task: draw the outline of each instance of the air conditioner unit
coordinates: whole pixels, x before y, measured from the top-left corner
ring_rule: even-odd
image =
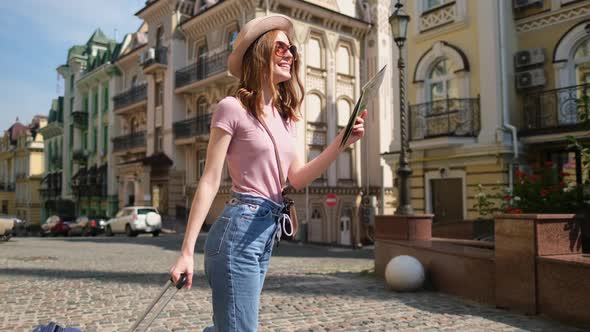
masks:
[[[517,89],[523,89],[541,86],[543,86],[546,84],[546,80],[544,70],[541,68],[535,69],[516,73],[516,85]]]
[[[542,6],[543,4],[543,0],[514,0],[513,4],[515,9],[519,9],[533,5],[538,5]]]
[[[515,68],[520,68],[533,65],[541,64],[545,62],[545,53],[543,48],[535,48],[531,49],[528,49],[520,51],[515,54],[514,61]]]

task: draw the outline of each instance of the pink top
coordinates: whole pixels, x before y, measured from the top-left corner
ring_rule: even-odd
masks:
[[[211,122],[211,128],[217,127],[229,133],[232,137],[227,154],[228,168],[232,181],[232,191],[268,198],[278,203],[282,202],[280,178],[273,144],[268,134],[262,125],[241,104],[235,97],[227,97],[219,102],[218,109],[214,112]],[[279,113],[273,108],[269,106],[264,106],[264,120],[273,135],[279,150],[283,173],[286,179],[291,163],[295,160],[296,127],[293,121],[283,120]]]

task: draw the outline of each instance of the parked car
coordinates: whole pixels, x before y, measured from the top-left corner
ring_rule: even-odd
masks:
[[[65,216],[61,216],[53,215],[48,218],[45,223],[41,225],[40,237],[43,237],[49,235],[56,236],[60,235],[67,236],[70,229],[70,225],[75,222],[73,217]]]
[[[133,206],[121,209],[116,215],[116,216],[108,220],[105,226],[105,233],[108,237],[118,233],[125,233],[128,237],[136,236],[140,233],[152,233],[153,236],[159,236],[162,226],[161,217],[156,208],[148,206]]]
[[[0,214],[0,219],[8,221],[5,225],[9,225],[11,223],[9,221],[12,221],[13,225],[11,229],[11,236],[13,236],[20,235],[18,236],[26,235],[27,231],[28,223],[27,221],[20,219],[14,215]]]
[[[85,216],[81,216],[76,218],[75,222],[69,225],[70,228],[68,232],[68,236],[95,236],[103,232],[107,217],[103,216],[95,216],[91,217]]]
[[[15,226],[15,222],[13,218],[8,218],[0,217],[0,240],[5,241],[9,240],[12,235],[13,229]]]

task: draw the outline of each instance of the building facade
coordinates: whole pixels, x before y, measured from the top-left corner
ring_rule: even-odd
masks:
[[[109,128],[114,119],[112,112],[113,105],[112,94],[114,90],[114,78],[120,74],[118,68],[112,64],[118,56],[121,46],[114,40],[108,38],[98,28],[84,45],[77,45],[70,48],[66,64],[59,67],[58,72],[63,77],[65,85],[64,94],[63,140],[62,167],[62,199],[75,201],[76,215],[99,216],[112,216],[118,209],[117,197],[112,192],[116,190],[114,186],[114,170],[107,165],[115,163],[111,153],[111,134]]]
[[[17,117],[16,122],[5,131],[4,134],[0,139],[0,193],[1,213],[16,216],[16,199],[15,195],[16,183],[16,172],[15,157],[17,142],[17,140],[21,133],[27,130],[26,126],[19,122]]]
[[[46,126],[48,118],[44,116],[36,115],[26,129],[19,132],[16,136],[14,148],[14,156],[15,198],[16,216],[21,219],[28,221],[31,225],[39,225],[41,222],[41,204],[40,189],[44,171],[44,142],[39,130]]]
[[[134,120],[145,133],[145,146],[137,150],[139,155],[125,150],[119,165],[120,202],[129,203],[131,196],[136,204],[152,204],[168,215],[181,219],[186,217],[205,164],[211,116],[220,100],[234,91],[239,83],[227,70],[227,58],[240,28],[251,19],[270,13],[289,15],[294,21],[296,34],[294,42],[298,46],[301,64],[300,76],[304,82],[306,97],[301,109],[302,121],[298,123],[298,138],[297,151],[301,160],[312,160],[331,142],[345,125],[360,91],[362,83],[386,64],[391,64],[391,49],[378,43],[370,48],[366,48],[366,37],[386,39],[386,29],[373,28],[368,19],[380,12],[377,8],[389,8],[389,2],[380,1],[371,13],[367,2],[343,1],[274,1],[267,5],[259,1],[193,1],[160,0],[148,2],[136,15],[145,21],[147,42],[142,46],[130,47],[129,57],[139,58],[147,89],[147,98],[115,111],[124,118],[121,124],[130,128]],[[385,171],[385,162],[379,158],[380,147],[391,142],[393,122],[388,94],[384,94],[373,101],[369,120],[374,126],[368,131],[367,140],[350,148],[318,179],[302,191],[290,193],[297,202],[298,213],[304,225],[298,237],[312,242],[353,245],[371,238],[359,217],[360,199],[364,191],[378,198],[382,212],[393,211],[393,190],[382,183],[392,183],[390,173]],[[220,190],[206,222],[212,223],[230,195],[231,181],[225,168]],[[122,56],[118,62],[123,72],[130,72],[121,86],[130,89],[129,79],[135,75],[134,62]],[[328,206],[325,202],[327,194],[336,194],[337,206]],[[390,89],[390,79],[385,79],[384,90]],[[129,131],[121,130],[120,134],[129,135]]]
[[[420,213],[434,213],[436,222],[454,222],[478,217],[475,197],[479,183],[489,190],[499,185],[512,187],[515,169],[530,170],[547,161],[553,161],[561,170],[575,173],[579,183],[588,178],[586,174],[581,174],[579,152],[565,150],[567,134],[582,136],[588,132],[581,131],[576,100],[586,93],[586,75],[589,62],[587,55],[590,43],[590,3],[583,1],[554,0],[512,1],[422,0],[407,2],[406,9],[411,16],[404,56],[408,62],[406,73],[411,156],[411,193],[413,208]],[[390,150],[383,156],[394,172],[397,167],[399,140],[397,135]],[[395,114],[399,117],[399,106],[395,105]]]
[[[45,221],[50,215],[71,216],[75,216],[75,207],[73,201],[69,200],[63,200],[62,195],[63,169],[64,137],[63,133],[64,97],[58,97],[52,101],[51,108],[49,112],[48,122],[46,126],[40,129],[40,133],[43,135],[44,149],[44,162],[45,168],[40,190],[42,202],[41,211],[41,222]]]

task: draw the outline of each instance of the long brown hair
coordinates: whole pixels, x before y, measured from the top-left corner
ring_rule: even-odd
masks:
[[[236,93],[236,97],[254,117],[260,119],[263,113],[263,107],[264,103],[262,94],[263,82],[271,82],[272,99],[272,103],[278,110],[283,118],[293,121],[297,121],[300,119],[298,109],[303,100],[304,94],[304,89],[302,84],[298,75],[299,69],[299,62],[297,57],[294,57],[291,67],[291,79],[290,79],[275,86],[272,73],[273,67],[273,63],[272,58],[274,54],[275,40],[279,30],[271,30],[260,37],[248,48],[244,56],[242,64],[242,76],[241,81]]]

